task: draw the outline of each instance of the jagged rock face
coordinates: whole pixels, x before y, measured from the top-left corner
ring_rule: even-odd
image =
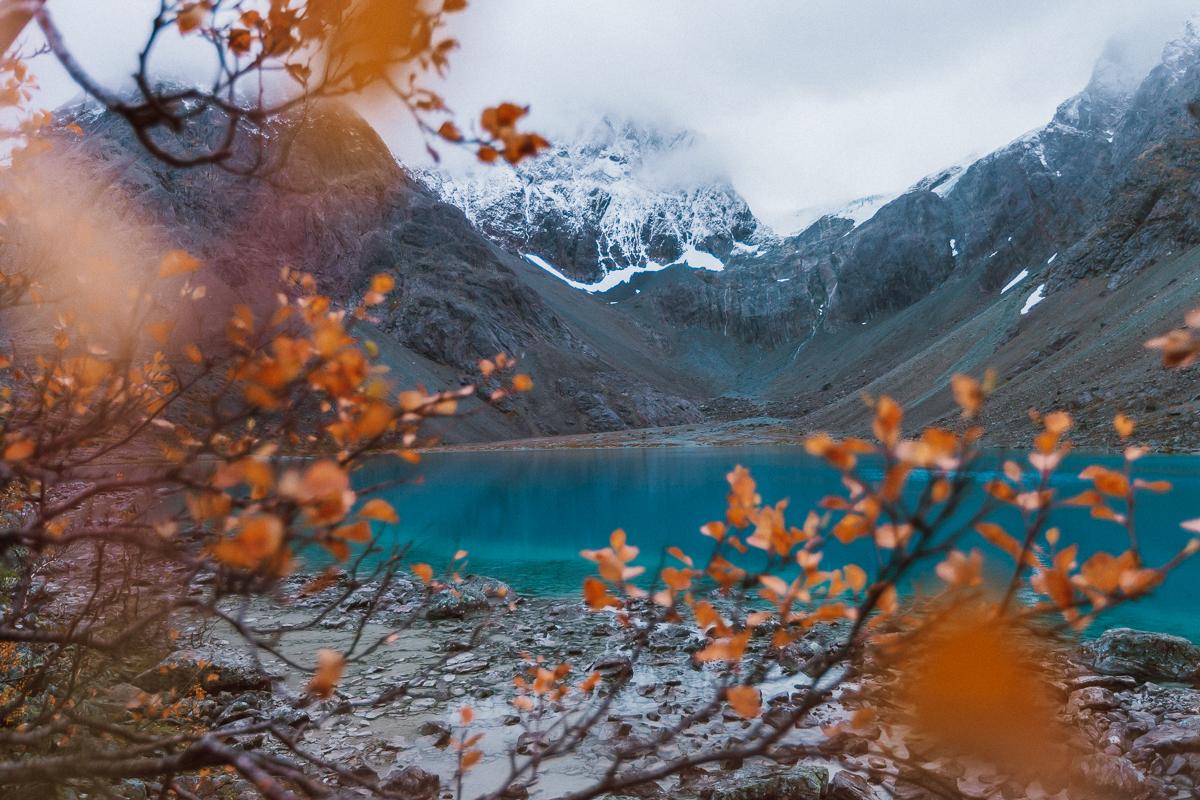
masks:
[[[735,250],[737,243],[749,243],[767,234],[744,201],[725,180],[682,176],[682,166],[697,143],[687,132],[664,134],[641,126],[605,120],[589,134],[515,168],[490,169],[457,179],[432,170],[419,175],[446,201],[460,208],[481,231],[513,252],[536,254],[571,278],[594,283],[607,272],[621,268],[674,263],[691,247],[725,261]]]
[[[1188,103],[1200,97],[1200,29],[1192,22],[1183,37],[1167,46],[1162,63],[1146,77],[1134,78],[1120,51],[1106,50],[1085,90],[1061,104],[1050,123],[973,162],[937,172],[870,214],[879,198],[868,198],[824,216],[796,235],[766,244],[756,258],[737,260],[735,269],[670,289],[673,296],[660,301],[665,315],[672,320],[698,321],[753,342],[772,343],[795,335],[799,318],[836,331],[908,307],[951,278],[974,281],[983,295],[996,292],[1024,270],[1054,287],[1092,273],[1110,274],[1116,283],[1152,262],[1200,242],[1200,217],[1193,213],[1200,189],[1195,170],[1197,123],[1186,111]],[[783,279],[766,297],[753,287]],[[740,307],[752,308],[753,325],[738,318]]]
[[[1109,274],[1111,287],[1121,284],[1149,264],[1200,243],[1200,221],[1195,212],[1200,194],[1196,168],[1200,127],[1188,108],[1200,98],[1200,20],[1189,21],[1184,36],[1166,45],[1162,61],[1137,88],[1120,118],[1111,126],[1112,170],[1104,203],[1085,236],[1074,246],[1051,280],[1058,285],[1090,274]]]
[[[221,301],[273,303],[277,270],[284,264],[312,272],[337,298],[353,301],[377,271],[393,273],[398,289],[378,311],[380,343],[391,342],[395,368],[438,366],[442,371],[417,373],[423,381],[455,382],[481,358],[502,350],[520,356],[539,382],[527,421],[510,421],[478,438],[594,431],[689,422],[729,410],[728,416],[833,414],[822,426],[832,429],[853,416],[838,405],[881,375],[898,374],[954,330],[968,349],[931,362],[930,375],[952,367],[973,370],[1014,340],[1028,351],[1005,355],[1015,377],[1067,348],[1085,322],[1060,330],[1020,311],[1034,286],[1076,295],[1094,283],[1080,278],[1104,275],[1115,295],[1127,298],[1122,283],[1147,266],[1147,275],[1174,270],[1166,256],[1200,243],[1200,128],[1186,107],[1200,96],[1200,34],[1193,24],[1151,73],[1134,81],[1109,52],[1083,92],[1063,103],[1048,124],[979,159],[938,171],[886,203],[875,197],[822,216],[794,235],[779,237],[762,226],[728,183],[711,175],[680,181],[671,176],[671,152],[691,149],[691,138],[614,125],[514,170],[502,166],[482,180],[450,183],[431,173],[415,178],[398,166],[380,140],[355,114],[326,108],[303,126],[268,131],[268,150],[287,141],[288,163],[269,183],[239,178],[216,169],[172,170],[148,157],[119,118],[83,113],[84,147],[137,202],[152,210],[175,242],[202,257],[225,290],[209,294],[214,321]],[[605,292],[575,288],[615,269],[670,264],[691,252],[719,258],[723,270],[672,268],[643,272]],[[566,275],[552,276],[515,254],[537,255]],[[218,135],[219,119],[195,129],[197,141]],[[1025,271],[1027,278],[1002,299],[1000,290]],[[991,311],[986,331],[973,323]]]
[[[145,152],[122,119],[87,108],[65,109],[59,120],[78,122],[85,131],[75,156],[81,168],[95,171],[130,196],[163,230],[164,238],[202,258],[206,268],[197,277],[209,287],[208,297],[186,312],[212,324],[196,324],[194,335],[221,340],[222,323],[233,302],[251,304],[262,320],[274,310],[280,267],[289,266],[315,275],[322,290],[341,302],[354,303],[379,271],[394,275],[397,288],[373,312],[376,330],[392,340],[389,350],[401,360],[393,367],[403,369],[413,353],[442,371],[436,379],[453,383],[474,372],[479,360],[501,351],[530,359],[529,369],[540,363],[549,378],[526,417],[508,419],[503,435],[575,432],[694,421],[700,416],[692,402],[648,383],[620,364],[609,363],[566,317],[517,274],[532,269],[482,237],[459,210],[441,201],[401,168],[376,133],[355,112],[332,106],[311,110],[303,120],[287,120],[268,133],[264,149],[269,167],[261,176],[249,179],[215,167],[173,169]],[[215,115],[189,126],[177,148],[215,141],[224,122]],[[255,152],[237,153],[235,159],[253,159]],[[287,157],[277,165],[270,160],[282,152]]]

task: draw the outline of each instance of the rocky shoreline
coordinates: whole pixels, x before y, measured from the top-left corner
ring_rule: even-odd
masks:
[[[508,771],[510,750],[525,758],[540,744],[514,708],[514,678],[531,655],[600,672],[607,678],[627,678],[595,733],[574,753],[548,764],[536,782],[514,784],[505,797],[555,798],[591,784],[617,749],[629,753],[628,768],[659,763],[737,736],[751,724],[729,711],[715,714],[664,748],[638,747],[711,699],[716,676],[691,658],[706,642],[699,630],[679,623],[654,627],[639,658],[632,660],[627,636],[612,614],[590,613],[575,599],[517,598],[500,581],[468,577],[459,590],[426,595],[422,585],[402,579],[386,590],[379,617],[361,633],[370,638],[411,619],[408,630],[364,661],[350,665],[333,699],[311,706],[303,700],[303,675],[274,680],[285,672],[279,663],[246,655],[230,629],[197,626],[180,637],[178,648],[157,666],[105,690],[109,701],[133,709],[158,693],[186,695],[201,684],[209,696],[194,707],[199,714],[233,715],[306,729],[303,741],[309,753],[340,768],[339,798],[359,796],[362,781],[378,782],[399,797],[426,800],[453,797],[453,788],[439,782],[453,773],[456,754],[451,742],[461,706],[471,706],[483,756],[463,782],[464,797],[493,791]],[[895,745],[876,725],[830,736],[822,728],[846,720],[871,687],[853,675],[782,739],[782,759],[716,762],[637,789],[636,797],[711,800],[911,800],[947,796],[930,789],[929,774],[963,798],[1154,799],[1196,798],[1200,782],[1200,649],[1179,637],[1114,628],[1091,642],[1064,648],[1054,665],[1060,717],[1069,730],[1072,756],[1058,787],[1024,785],[979,765],[943,759],[920,775],[888,758]],[[763,686],[764,717],[784,717],[813,685],[804,667],[838,640],[836,628],[819,627],[772,663]],[[357,633],[356,616],[375,589],[364,585],[315,627],[296,630],[280,641],[281,654],[307,664],[318,647],[338,648]],[[255,607],[243,620],[249,625],[298,623],[323,600],[319,594],[284,608]],[[218,797],[254,797],[251,788],[233,774],[217,777]],[[130,786],[129,797],[141,797],[154,786]]]
[[[496,451],[616,449],[670,447],[802,447],[805,438],[814,431],[794,419],[771,417],[755,417],[726,421],[715,421],[659,427],[634,428],[605,432],[441,445],[427,448],[423,452],[485,452]],[[1189,424],[1172,427],[1162,423],[1139,431],[1139,439],[1157,455],[1192,455],[1200,453],[1197,437]],[[989,430],[987,446],[999,450],[1026,451],[1030,445],[1029,427],[1023,419]],[[1078,451],[1105,455],[1120,454],[1124,447],[1107,429],[1076,431],[1073,439]],[[846,435],[869,436],[869,430],[850,430]]]

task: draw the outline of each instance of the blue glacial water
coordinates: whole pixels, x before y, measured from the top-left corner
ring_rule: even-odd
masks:
[[[356,476],[361,487],[399,478],[416,479],[384,491],[402,519],[381,531],[386,541],[411,546],[411,559],[444,567],[459,548],[469,551],[469,572],[502,578],[524,594],[575,595],[593,566],[579,556],[580,549],[604,547],[612,530],[624,527],[630,542],[642,548],[639,562],[654,572],[667,545],[679,545],[699,559],[709,551],[712,542],[697,532],[702,523],[723,518],[727,486],[725,475],[736,463],[749,467],[766,502],[790,498],[789,520],[797,525],[821,497],[841,490],[839,476],[796,447],[680,448],[650,448],[430,453],[417,468],[390,461],[371,463]],[[1175,489],[1167,495],[1140,494],[1136,518],[1146,563],[1160,565],[1189,540],[1179,522],[1200,517],[1200,456],[1149,456],[1137,463],[1136,477],[1171,480]],[[1091,631],[1124,625],[1180,634],[1200,643],[1200,560],[1199,556],[1176,571],[1152,598],[1111,610]],[[1123,527],[1091,518],[1086,511],[1073,509],[1060,512],[1051,521],[1062,530],[1064,543],[1078,542],[1083,556],[1100,549],[1119,554],[1128,546]],[[1117,457],[1073,453],[1054,484],[1063,497],[1088,487],[1075,476],[1088,463],[1120,466]],[[867,541],[847,547],[830,542],[823,567],[850,560],[867,566],[874,558]],[[1016,512],[1005,512],[993,518],[1017,531]],[[983,546],[981,539],[971,534],[966,544]],[[987,465],[980,465],[980,480],[990,477]]]

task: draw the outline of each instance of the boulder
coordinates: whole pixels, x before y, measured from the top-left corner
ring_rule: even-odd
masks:
[[[1156,753],[1200,752],[1200,716],[1193,716],[1176,721],[1160,724],[1133,741],[1133,752],[1144,757]]]
[[[787,645],[778,652],[777,659],[782,669],[787,673],[808,672],[817,660],[843,644],[850,629],[849,623],[845,622],[817,623],[800,639]]]
[[[877,796],[873,789],[867,780],[859,775],[844,770],[837,773],[830,782],[826,796],[826,800],[876,800]]]
[[[706,800],[821,800],[828,784],[828,770],[823,767],[807,765],[798,765],[783,773],[759,778],[740,778],[736,786],[714,788],[703,792],[702,797]]]
[[[238,649],[218,650],[207,648],[192,648],[172,652],[156,666],[138,675],[134,680],[135,685],[149,692],[169,691],[190,692],[198,686],[208,692],[262,690],[271,688],[272,678],[248,653]]]
[[[517,595],[509,586],[501,581],[484,577],[468,577],[459,583],[447,586],[433,593],[429,598],[426,609],[426,617],[431,620],[462,618],[470,613],[485,611],[493,607],[504,606],[517,600]]]
[[[1090,658],[1093,669],[1100,673],[1110,675],[1129,675],[1142,681],[1175,682],[1194,683],[1200,676],[1200,648],[1181,637],[1126,628],[1117,628],[1105,632],[1100,638],[1085,645],[1085,655]]]
[[[1123,800],[1135,800],[1146,796],[1150,791],[1150,780],[1128,758],[1102,753],[1097,753],[1080,759],[1077,765],[1079,776],[1088,786],[1103,793],[1101,797],[1119,798]]]
[[[440,789],[440,778],[414,765],[392,770],[382,783],[381,788],[392,795],[405,800],[436,800]]]

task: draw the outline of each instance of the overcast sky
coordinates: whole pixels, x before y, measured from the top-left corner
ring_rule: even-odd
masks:
[[[452,30],[463,42],[443,91],[464,119],[493,101],[511,99],[532,105],[531,127],[562,136],[607,113],[692,129],[704,138],[707,150],[761,216],[775,222],[797,209],[833,204],[867,194],[899,189],[970,154],[986,152],[1047,121],[1059,102],[1082,88],[1106,43],[1118,36],[1139,70],[1149,70],[1166,40],[1179,34],[1200,0],[800,0],[474,0]],[[157,0],[49,0],[72,44],[94,71],[114,81],[130,71],[129,50],[145,31]],[[400,116],[373,109],[368,112],[398,155],[410,162],[423,158],[410,126]],[[67,100],[71,92],[54,69],[42,67],[47,102]],[[185,53],[176,51],[161,66],[188,62]]]

